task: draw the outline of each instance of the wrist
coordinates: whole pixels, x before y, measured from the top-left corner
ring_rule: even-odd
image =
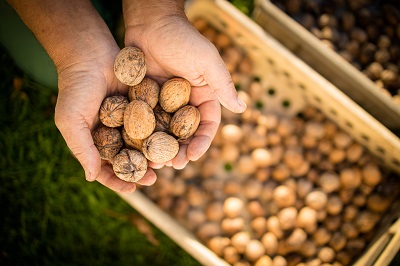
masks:
[[[156,0],[139,0],[135,1],[131,0],[123,0],[123,12],[126,32],[125,39],[125,45],[138,45],[142,41],[137,38],[147,39],[144,36],[149,34],[152,30],[162,28],[165,23],[172,17],[182,18],[186,19],[183,0],[162,0],[164,1]]]

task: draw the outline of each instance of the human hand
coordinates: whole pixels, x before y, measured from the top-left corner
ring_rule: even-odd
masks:
[[[172,160],[163,164],[149,163],[152,168],[159,168],[165,165],[180,169],[184,167],[188,162],[197,160],[207,151],[217,131],[221,117],[220,103],[228,109],[234,112],[243,112],[246,106],[238,97],[229,73],[216,48],[193,27],[184,14],[182,1],[132,1],[126,0],[123,5],[126,29],[125,38],[125,45],[139,47],[145,54],[147,66],[147,75],[162,84],[167,80],[175,76],[187,79],[193,85],[189,104],[196,106],[199,110],[201,115],[200,125],[194,136],[188,140],[180,144],[179,154]]]
[[[55,122],[71,151],[81,164],[84,169],[87,181],[96,180],[110,189],[120,192],[132,192],[136,188],[135,184],[123,181],[116,177],[109,162],[102,161],[93,141],[91,133],[99,123],[98,111],[103,100],[106,96],[118,94],[126,95],[128,88],[117,80],[113,71],[114,59],[120,50],[107,26],[89,0],[35,0],[27,1],[9,0],[10,3],[46,50],[56,66],[58,74],[59,92],[55,113]],[[148,169],[147,174],[137,183],[145,185],[152,185],[156,179],[153,169]]]

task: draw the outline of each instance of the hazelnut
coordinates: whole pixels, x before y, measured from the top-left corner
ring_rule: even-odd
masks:
[[[223,204],[223,211],[226,216],[230,218],[238,217],[242,212],[243,210],[243,201],[240,199],[236,197],[230,197],[226,199],[225,200]]]
[[[171,132],[181,140],[187,139],[193,135],[196,131],[200,123],[200,114],[199,110],[195,107],[190,105],[186,105],[178,110],[173,116],[170,122],[170,128]]]
[[[132,86],[139,84],[143,79],[146,73],[147,68],[144,54],[139,48],[133,47],[125,47],[118,53],[114,63],[114,73],[118,80],[127,85]]]
[[[242,231],[233,235],[231,239],[231,245],[236,248],[239,253],[244,253],[248,244],[250,241],[250,235],[248,232]]]
[[[144,140],[140,139],[131,139],[126,132],[125,128],[122,128],[121,133],[123,139],[125,144],[139,151],[142,151],[142,147]]]
[[[135,182],[141,179],[145,174],[147,170],[147,161],[143,154],[138,151],[134,150],[123,149],[120,153],[115,156],[112,162],[114,172],[117,177],[125,181],[130,182]]]
[[[162,108],[167,112],[171,113],[175,112],[182,107],[188,104],[190,97],[191,90],[191,86],[189,82],[182,78],[173,78],[164,83],[161,89],[159,97],[159,102]]]
[[[160,88],[156,81],[153,80],[149,78],[144,78],[140,83],[136,85],[129,88],[128,95],[129,101],[137,100],[141,100],[145,102],[153,109],[157,105],[160,91]]]
[[[94,144],[98,150],[101,158],[107,160],[109,160],[113,158],[119,151],[122,147],[123,143],[120,132],[116,129],[103,126],[99,128],[94,132],[93,137]]]
[[[253,239],[248,242],[245,252],[245,256],[248,260],[252,261],[256,261],[257,260],[263,255],[264,255],[265,249],[263,245],[259,240]]]
[[[128,104],[128,100],[126,97],[119,95],[114,95],[116,96],[111,96],[104,99],[100,107],[99,115],[100,119],[100,120],[105,126],[112,127],[118,127],[123,125],[124,112]]]
[[[142,147],[143,153],[147,159],[155,163],[163,163],[168,161],[174,158],[177,154],[179,150],[179,144],[175,138],[168,134],[164,132],[155,132],[143,142],[143,146]]]
[[[153,110],[155,117],[156,124],[155,127],[154,131],[159,132],[157,131],[169,132],[169,128],[170,122],[172,117],[171,114],[162,109],[163,108],[159,105],[156,105]]]
[[[127,133],[131,139],[144,139],[150,136],[153,131],[154,131],[155,127],[155,117],[153,111],[150,106],[146,103],[140,100],[135,100],[130,102],[126,108],[124,115],[124,127]]]

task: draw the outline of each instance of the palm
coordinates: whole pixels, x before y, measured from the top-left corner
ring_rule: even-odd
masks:
[[[136,35],[137,30],[128,28],[126,35],[128,42],[141,48],[145,54],[148,69],[146,74],[156,80],[161,84],[171,78],[176,76],[185,78],[192,84],[192,91],[189,103],[199,108],[201,116],[201,120],[199,128],[193,138],[185,142],[180,144],[180,150],[177,156],[171,161],[165,164],[172,165],[176,168],[183,168],[189,160],[196,160],[205,153],[214,137],[220,122],[220,106],[216,96],[208,84],[202,63],[198,58],[206,58],[209,56],[218,56],[216,49],[202,36],[198,32],[186,19],[178,17],[169,17],[165,23],[158,23],[156,27],[147,29],[145,36],[140,37]],[[161,165],[152,164],[153,167],[160,167]],[[209,55],[210,51],[215,55]],[[146,41],[140,42],[141,39]]]

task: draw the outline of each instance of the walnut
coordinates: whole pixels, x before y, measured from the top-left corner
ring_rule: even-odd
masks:
[[[123,145],[123,143],[120,132],[117,129],[104,126],[103,126],[99,128],[93,133],[93,140],[95,145],[99,152],[102,159],[109,160],[113,158],[119,151]]]
[[[135,150],[123,149],[120,153],[115,156],[112,162],[114,172],[116,176],[122,180],[129,182],[135,182],[141,179],[145,174],[147,170],[147,161],[141,152]]]
[[[174,158],[177,154],[179,150],[179,144],[177,140],[172,136],[164,132],[155,132],[149,137],[145,140],[142,147],[143,153],[147,159],[155,163],[163,163],[168,161]]]
[[[159,99],[160,104],[163,109],[167,112],[171,113],[175,112],[182,107],[188,104],[190,96],[191,91],[191,87],[190,83],[186,80],[182,78],[173,78],[164,83],[161,89]]]
[[[125,109],[128,104],[128,100],[126,97],[119,95],[114,95],[116,96],[111,96],[104,99],[100,107],[99,116],[100,116],[100,120],[105,126],[112,127],[118,127],[123,125],[123,121]]]
[[[155,117],[156,123],[155,130],[153,131],[159,132],[157,131],[169,132],[169,125],[172,117],[171,114],[162,109],[163,108],[159,105],[156,105],[154,109],[153,110]]]
[[[127,107],[124,114],[124,127],[128,136],[132,139],[144,139],[151,135],[155,128],[155,117],[153,111],[149,105],[143,101],[139,100],[135,100],[130,102]]]
[[[114,72],[117,78],[123,83],[127,85],[132,86],[139,84],[143,79],[146,73],[147,68],[144,54],[139,48],[133,47],[124,47],[118,54],[115,60],[114,65]]]
[[[170,123],[170,128],[171,132],[181,140],[184,140],[192,136],[196,131],[200,123],[200,114],[199,110],[195,107],[190,105],[187,105],[178,110],[173,116]]]
[[[125,144],[130,147],[135,149],[141,152],[142,151],[142,147],[144,140],[142,139],[134,139],[130,138],[128,134],[126,132],[125,128],[122,128],[121,132],[122,138]]]
[[[128,97],[130,101],[137,100],[141,100],[147,103],[153,110],[156,105],[157,105],[160,91],[160,88],[156,81],[153,80],[149,78],[144,78],[140,83],[136,85],[129,88]]]

